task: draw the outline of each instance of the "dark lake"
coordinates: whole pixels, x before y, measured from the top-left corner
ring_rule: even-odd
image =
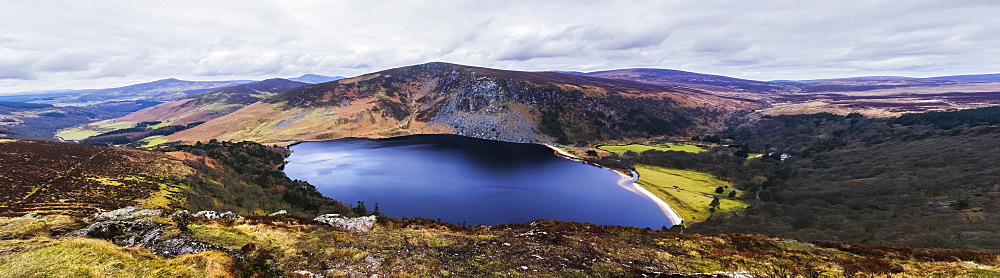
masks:
[[[349,138],[330,141],[301,143],[291,147],[293,151],[285,171],[290,178],[304,180],[314,184],[323,195],[350,204],[363,201],[370,210],[378,202],[381,213],[393,217],[422,217],[454,223],[481,224],[523,223],[539,219],[584,222],[596,224],[659,228],[672,225],[654,202],[623,187],[626,182],[621,175],[611,170],[555,156],[551,149],[543,145],[500,142],[452,135],[416,135],[377,140]]]

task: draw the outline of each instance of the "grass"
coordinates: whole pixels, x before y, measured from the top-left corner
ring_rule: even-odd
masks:
[[[640,176],[639,184],[669,204],[674,211],[688,224],[707,220],[712,214],[710,206],[714,196],[720,196],[720,204],[717,211],[726,211],[745,207],[749,205],[741,201],[728,199],[728,194],[734,190],[729,183],[718,179],[709,174],[694,171],[680,170],[640,164],[635,167]],[[715,192],[718,187],[725,187],[724,192],[720,194]],[[740,196],[742,192],[736,191],[736,197]]]
[[[88,129],[81,127],[71,127],[63,130],[59,130],[56,135],[66,140],[82,140],[90,137],[95,136],[101,133],[101,131],[94,130]]]
[[[63,238],[45,246],[0,257],[0,277],[231,277],[230,273],[235,263],[232,258],[219,251],[213,251],[184,255],[171,259],[160,257],[144,249],[121,247],[105,240],[82,238]]]
[[[677,143],[667,143],[665,144],[635,144],[611,146],[601,146],[600,149],[621,155],[628,151],[639,153],[649,150],[670,151],[679,151],[697,153],[707,151],[707,149],[699,146],[689,144]]]
[[[79,227],[80,221],[75,218],[63,215],[51,215],[37,218],[27,217],[0,218],[0,240],[23,239],[47,235],[52,231],[68,231]]]
[[[140,147],[144,148],[151,148],[164,143],[167,143],[168,141],[165,137],[161,135],[156,135],[158,136],[153,136],[145,138],[140,141],[144,142],[146,143]]]

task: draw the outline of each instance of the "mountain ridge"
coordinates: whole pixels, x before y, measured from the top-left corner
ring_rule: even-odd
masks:
[[[169,136],[171,141],[244,140],[284,144],[304,140],[323,140],[354,136],[381,137],[423,133],[450,133],[480,138],[516,142],[549,142],[576,143],[602,139],[635,136],[682,135],[691,127],[718,121],[730,111],[758,105],[747,101],[734,100],[708,94],[697,94],[639,82],[545,72],[520,72],[436,62],[391,69],[326,83],[309,85],[289,90],[198,127]],[[243,122],[256,122],[248,126]]]

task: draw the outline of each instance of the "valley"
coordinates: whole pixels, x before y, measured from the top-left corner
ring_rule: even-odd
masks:
[[[56,273],[70,270],[43,261],[62,258],[82,265],[101,263],[69,254],[93,249],[140,270],[167,276],[211,271],[241,276],[307,271],[332,275],[460,274],[624,276],[660,273],[809,277],[867,275],[990,277],[1000,269],[994,221],[997,216],[996,151],[998,82],[967,77],[915,78],[865,78],[770,82],[658,69],[628,69],[586,73],[520,72],[442,63],[427,63],[354,76],[313,84],[285,79],[248,81],[217,88],[139,86],[114,89],[114,97],[83,103],[87,95],[0,103],[3,195],[0,200],[0,225],[11,232],[0,236],[0,266]],[[136,216],[121,222],[164,232],[148,244],[136,245],[120,239],[131,235],[68,237],[69,233],[100,222],[93,215],[129,206],[161,211],[156,217]],[[312,219],[329,212],[354,217],[378,216],[369,233],[350,232]],[[231,212],[242,217],[229,219],[165,217],[177,210]],[[163,256],[165,241],[206,247],[193,254]],[[673,210],[668,212],[626,183],[633,182]],[[549,147],[574,160],[560,159]],[[667,219],[675,212],[683,222]]]

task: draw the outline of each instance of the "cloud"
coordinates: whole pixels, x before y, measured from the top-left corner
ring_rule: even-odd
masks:
[[[139,82],[172,77],[187,79],[256,79],[297,76],[306,73],[347,76],[431,61],[443,61],[516,70],[572,70],[583,71],[635,67],[669,68],[757,79],[804,79],[864,75],[934,75],[1000,72],[1000,17],[1000,4],[989,1],[914,1],[898,2],[790,1],[568,1],[416,1],[394,2],[372,1],[306,1],[298,2],[252,1],[231,2],[175,1],[141,2],[119,0],[98,3],[18,1],[4,1],[5,16],[0,18],[0,94],[22,89],[69,88],[111,82]]]

